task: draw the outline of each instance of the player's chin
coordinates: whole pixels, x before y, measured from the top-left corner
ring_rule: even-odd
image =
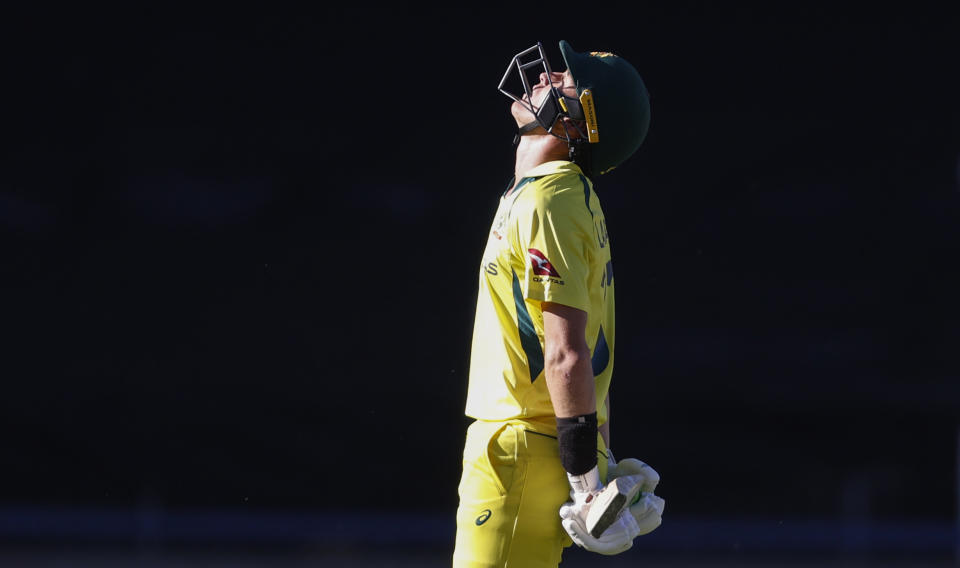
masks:
[[[536,120],[535,115],[524,105],[515,101],[511,107],[511,114],[516,122],[518,127],[520,127]]]

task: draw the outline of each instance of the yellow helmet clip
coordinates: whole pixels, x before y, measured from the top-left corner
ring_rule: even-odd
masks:
[[[580,95],[579,98],[584,114],[587,127],[588,140],[591,144],[599,142],[599,137],[596,112],[592,91],[586,88]]]

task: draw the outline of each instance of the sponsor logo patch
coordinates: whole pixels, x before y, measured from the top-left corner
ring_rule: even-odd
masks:
[[[489,519],[492,514],[492,510],[486,509],[476,518],[475,523],[478,526],[482,525]]]
[[[547,276],[560,278],[560,274],[555,269],[544,254],[539,250],[531,247],[528,251],[534,274],[542,276]]]

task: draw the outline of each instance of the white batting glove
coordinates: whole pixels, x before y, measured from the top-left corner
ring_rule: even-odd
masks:
[[[636,522],[640,530],[639,535],[648,534],[660,526],[665,505],[665,501],[653,493],[660,480],[659,474],[650,466],[635,458],[629,458],[618,462],[613,458],[613,454],[608,449],[608,468],[607,483],[611,482],[618,477],[639,476],[641,485],[641,491],[636,501],[630,505],[629,510]]]
[[[571,501],[564,504],[560,509],[561,524],[574,542],[582,548],[604,555],[614,555],[625,551],[632,547],[634,538],[639,535],[641,530],[632,514],[625,507],[619,514],[614,522],[598,537],[592,536],[587,529],[587,518],[595,497],[603,487],[599,477],[599,469],[595,467],[584,475],[567,475],[571,486]]]

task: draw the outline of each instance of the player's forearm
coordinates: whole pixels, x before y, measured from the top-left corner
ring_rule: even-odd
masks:
[[[569,347],[548,349],[545,358],[545,374],[549,391],[556,416],[561,417],[571,417],[594,413],[597,411],[593,372],[588,348],[585,343],[581,348]]]
[[[597,466],[598,426],[593,373],[586,345],[582,350],[568,342],[564,345],[554,345],[552,350],[548,347],[545,353],[546,380],[557,420],[557,433],[560,460],[574,491],[593,491],[600,482]]]

